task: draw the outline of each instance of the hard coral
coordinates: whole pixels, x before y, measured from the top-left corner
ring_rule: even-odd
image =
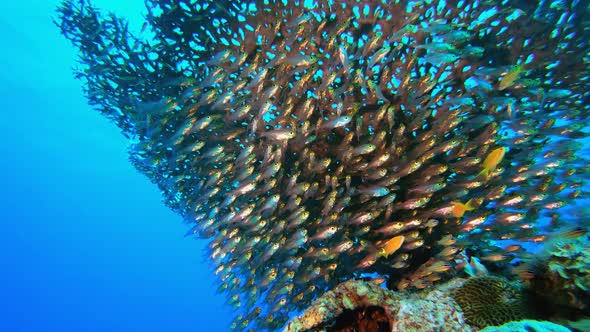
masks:
[[[529,262],[532,272],[532,277],[526,282],[534,294],[551,310],[548,314],[559,316],[568,315],[568,319],[576,318],[590,314],[590,270],[590,244],[586,237],[570,238],[560,237],[546,243],[542,253]]]
[[[306,331],[310,331],[321,326],[326,327],[343,315],[349,315],[358,309],[363,308],[390,306],[395,306],[401,298],[397,295],[373,283],[369,282],[354,280],[350,280],[339,285],[331,291],[329,291],[312,303],[310,307],[300,316],[292,320],[287,326],[285,332]]]
[[[520,320],[528,317],[526,306],[526,298],[521,288],[516,286],[503,278],[492,276],[482,276],[470,279],[463,284],[463,286],[456,289],[452,292],[452,296],[462,309],[467,321],[470,325],[482,328],[487,326],[500,325],[510,321]]]

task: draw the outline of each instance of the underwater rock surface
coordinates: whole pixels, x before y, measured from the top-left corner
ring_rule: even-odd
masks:
[[[216,285],[236,312],[232,330],[276,330],[282,328],[291,316],[343,282],[372,275],[382,278],[389,289],[413,291],[427,289],[463,273],[466,267],[479,265],[505,275],[532,254],[533,245],[547,240],[567,224],[576,224],[583,230],[576,235],[587,241],[588,193],[584,188],[590,173],[588,157],[581,153],[590,122],[590,3],[586,0],[556,1],[427,0],[365,1],[230,1],[146,0],[146,21],[141,32],[131,32],[125,19],[103,13],[86,0],[65,0],[59,7],[56,23],[64,34],[80,51],[76,76],[82,80],[89,103],[114,123],[130,141],[130,162],[161,189],[165,204],[182,216],[190,228],[186,235],[209,239],[208,259],[220,282]]]
[[[313,302],[311,306],[301,315],[289,322],[284,330],[286,332],[317,331],[390,331],[401,332],[405,331],[426,332],[442,331],[469,332],[474,331],[465,321],[460,308],[449,294],[452,289],[460,287],[464,280],[457,279],[448,283],[437,286],[430,290],[419,293],[410,294],[387,290],[369,281],[350,280],[339,285],[333,290],[329,291]],[[384,310],[379,317],[371,316],[355,315],[353,311],[376,307]],[[377,321],[381,324],[376,328],[372,323]]]

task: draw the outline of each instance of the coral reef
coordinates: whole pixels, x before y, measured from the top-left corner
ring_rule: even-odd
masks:
[[[290,321],[285,328],[285,332],[329,330],[334,331],[352,331],[354,326],[358,330],[368,327],[374,328],[375,321],[379,322],[381,330],[368,329],[364,331],[390,331],[401,332],[405,331],[422,332],[438,331],[459,332],[468,332],[473,330],[464,321],[460,309],[454,301],[448,294],[450,290],[462,284],[462,280],[458,279],[421,293],[400,293],[384,289],[369,281],[350,280],[339,285],[319,298],[300,316]],[[354,312],[364,312],[368,308],[372,308],[371,312],[378,313],[375,317],[363,317]]]
[[[524,321],[510,322],[505,324],[501,326],[492,326],[484,328],[479,332],[571,332],[567,327],[550,322],[544,321],[526,320],[522,320]]]
[[[361,308],[398,306],[401,297],[371,282],[354,280],[350,280],[339,285],[332,290],[327,292],[312,303],[305,313],[289,322],[285,328],[285,332],[305,331],[320,327],[322,325],[335,320],[338,316],[350,311]]]
[[[421,292],[403,292],[387,290],[379,287],[375,281],[350,280],[339,285],[316,300],[312,304],[303,314],[290,320],[283,332],[326,331],[338,332],[351,331],[387,331],[402,332],[406,331],[419,332],[437,331],[460,332],[474,331],[491,332],[570,332],[566,326],[582,331],[588,331],[588,320],[570,321],[563,326],[550,321],[520,320],[531,314],[522,298],[525,294],[522,289],[503,278],[489,275],[466,279],[456,278]]]
[[[488,326],[500,325],[510,321],[514,321],[529,318],[528,302],[522,288],[515,285],[503,278],[494,276],[481,276],[469,279],[463,285],[452,292],[452,297],[460,306],[465,316],[466,320],[470,325],[482,328]]]
[[[398,332],[406,331],[427,332],[433,332],[437,331],[446,332],[468,332],[473,329],[468,325],[460,308],[449,294],[450,289],[459,285],[461,281],[457,280],[428,290],[408,297],[399,304],[399,308],[394,317],[391,331]]]
[[[207,255],[229,304],[237,310],[231,329],[275,330],[281,328],[292,314],[344,281],[375,274],[393,288],[404,290],[426,289],[453,276],[456,259],[464,250],[501,268],[525,253],[499,246],[495,241],[542,242],[555,226],[536,223],[548,214],[566,222],[570,215],[560,209],[579,199],[588,173],[588,161],[578,155],[590,114],[588,56],[590,33],[589,9],[585,1],[563,0],[556,6],[547,6],[545,1],[372,1],[290,1],[146,0],[147,14],[143,32],[133,34],[125,21],[113,14],[103,14],[86,0],[66,0],[59,6],[56,24],[81,52],[76,76],[82,80],[90,104],[115,123],[130,140],[130,162],[162,189],[165,203],[190,223],[189,234],[210,240]]]
[[[530,259],[517,270],[523,276],[528,287],[534,294],[537,300],[543,304],[538,307],[543,309],[546,315],[575,319],[590,315],[590,242],[587,236],[579,236],[572,238],[558,236],[545,244],[542,252]],[[529,273],[523,275],[522,270]]]

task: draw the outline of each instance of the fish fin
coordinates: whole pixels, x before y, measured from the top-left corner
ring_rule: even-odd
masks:
[[[382,257],[386,258],[386,260],[388,256],[389,256],[386,251],[385,248],[381,248],[377,251],[376,256],[377,258]]]

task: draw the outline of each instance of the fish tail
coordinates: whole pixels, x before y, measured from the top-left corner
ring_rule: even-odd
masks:
[[[476,177],[476,179],[485,179],[489,176],[490,170],[488,168],[484,168]]]
[[[453,208],[452,213],[454,217],[461,218],[464,214],[466,210],[465,206],[463,203],[459,202],[455,202],[452,204],[454,204]]]
[[[378,258],[383,257],[387,259],[389,255],[386,250],[386,249],[382,247],[383,248],[374,248],[369,250],[369,253],[374,255]]]
[[[475,204],[474,203],[473,199],[474,198],[470,199],[465,203],[465,210],[467,211],[471,211],[475,209],[477,207],[473,205]]]
[[[476,209],[481,205],[482,201],[482,199],[475,197],[470,199],[465,203],[465,210],[467,211],[471,211]]]

